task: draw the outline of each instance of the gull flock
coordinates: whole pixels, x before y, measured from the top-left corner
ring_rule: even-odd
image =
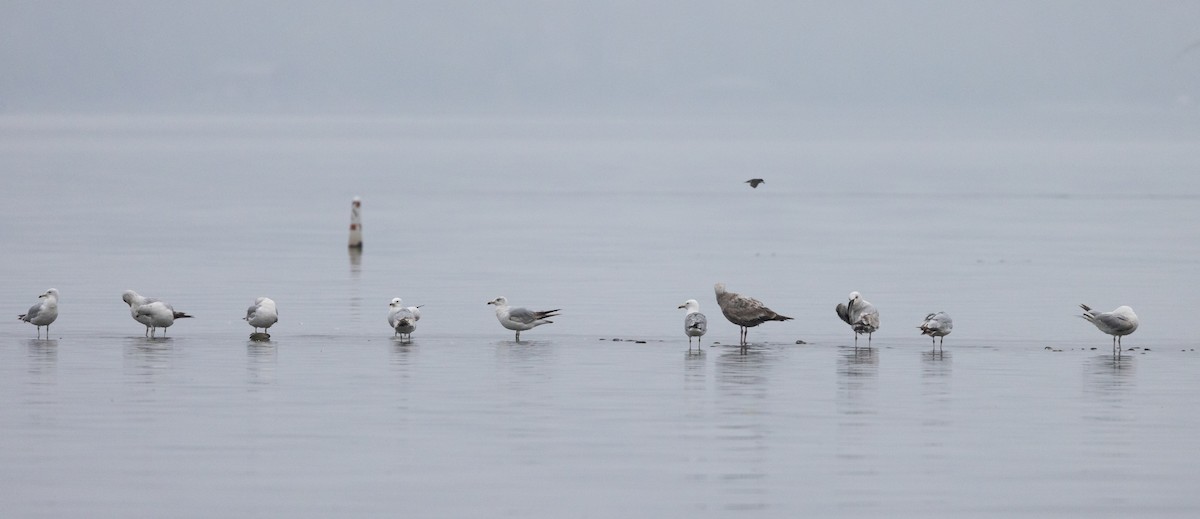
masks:
[[[759,300],[727,290],[724,283],[715,283],[714,288],[717,303],[723,316],[731,323],[739,327],[739,346],[744,353],[750,345],[747,337],[749,329],[768,322],[793,320],[771,309]],[[193,318],[189,314],[175,310],[172,305],[160,299],[142,296],[131,289],[121,294],[133,319],[145,327],[144,337],[156,338],[160,328],[164,338],[176,319]],[[1122,338],[1138,329],[1139,319],[1129,306],[1121,306],[1110,312],[1098,312],[1084,303],[1080,317],[1096,326],[1098,330],[1111,336],[1113,353],[1119,356],[1122,350]],[[533,311],[523,307],[511,307],[506,297],[500,296],[486,303],[494,306],[495,315],[501,327],[515,332],[515,341],[520,342],[520,333],[553,322],[562,309]],[[880,329],[880,311],[855,290],[848,295],[848,302],[835,305],[835,314],[851,328],[857,349],[859,335],[866,334],[870,349],[873,332]],[[50,326],[58,317],[59,290],[51,288],[38,296],[39,301],[17,318],[36,326],[39,340],[44,326],[48,340]],[[387,321],[395,336],[402,342],[409,343],[421,317],[420,306],[405,306],[400,298],[393,298],[389,304]],[[259,296],[246,311],[244,320],[255,329],[250,338],[257,340],[269,340],[268,329],[280,320],[275,300]],[[709,325],[697,299],[689,299],[677,307],[686,310],[684,318],[684,334],[688,339],[690,353],[693,338],[700,345]],[[917,327],[921,335],[929,336],[937,348],[953,330],[953,319],[945,312],[928,313]]]

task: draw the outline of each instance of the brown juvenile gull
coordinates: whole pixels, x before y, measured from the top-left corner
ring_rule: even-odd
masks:
[[[953,322],[950,316],[944,312],[938,312],[936,313],[929,313],[919,327],[921,334],[930,336],[932,340],[936,341],[939,336],[944,345],[944,336],[952,332]]]
[[[864,333],[868,334],[869,348],[873,331],[878,330],[880,323],[879,314],[876,308],[856,291],[849,293],[849,305],[839,303],[835,309],[839,317],[845,322],[850,325],[855,333],[855,347],[857,347],[857,336]]]
[[[1105,333],[1113,336],[1113,353],[1119,356],[1121,349],[1121,337],[1133,333],[1138,327],[1139,321],[1137,316],[1129,306],[1121,306],[1111,312],[1096,312],[1086,305],[1081,303],[1080,307],[1085,311],[1081,317],[1092,323],[1100,330]]]
[[[783,316],[768,308],[758,300],[735,293],[726,291],[724,283],[715,283],[716,298],[723,315],[732,323],[740,327],[740,345],[745,349],[747,342],[748,327],[753,327],[768,321],[781,321],[792,320],[791,317]]]
[[[745,181],[745,183],[749,183],[751,188],[757,188],[759,184],[761,184],[765,182],[762,178],[752,178],[752,179]]]

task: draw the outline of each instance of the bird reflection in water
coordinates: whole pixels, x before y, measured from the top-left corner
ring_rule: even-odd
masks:
[[[57,351],[58,341],[53,339],[31,339],[27,341],[27,353],[29,360],[29,373],[33,375],[44,375],[54,373],[57,365]]]

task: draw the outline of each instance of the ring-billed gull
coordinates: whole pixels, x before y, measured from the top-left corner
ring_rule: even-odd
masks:
[[[686,313],[684,323],[684,330],[689,340],[689,352],[691,348],[692,337],[698,337],[698,348],[701,344],[700,339],[706,333],[707,325],[707,321],[705,315],[699,312],[699,302],[693,299],[689,299],[677,308],[686,309]]]
[[[753,327],[768,321],[782,321],[791,320],[793,318],[781,315],[770,309],[758,300],[735,293],[727,291],[724,283],[716,283],[714,287],[718,304],[724,316],[732,323],[740,327],[740,345],[745,349],[747,345],[748,328]]]
[[[49,337],[49,325],[55,321],[58,315],[58,291],[54,288],[50,288],[44,293],[38,296],[42,300],[32,306],[26,313],[18,316],[20,320],[31,323],[37,327],[38,338],[41,339],[40,330],[43,325],[47,328],[47,340]]]
[[[394,335],[399,334],[402,341],[406,340],[411,342],[411,334],[415,329],[415,324],[420,318],[419,306],[414,306],[404,307],[401,298],[393,298],[389,305],[388,323],[395,331]]]
[[[849,294],[849,304],[837,304],[836,309],[837,315],[845,322],[850,325],[855,333],[855,347],[857,347],[857,336],[864,333],[868,334],[869,348],[873,332],[879,329],[880,323],[879,314],[876,308],[869,302],[863,299],[859,292],[855,291]]]
[[[507,298],[500,296],[486,304],[495,305],[496,317],[503,327],[516,332],[515,340],[519,342],[520,332],[545,324],[553,323],[548,318],[557,317],[557,313],[562,309],[557,309],[545,311],[531,311],[525,308],[510,308]]]
[[[166,337],[166,328],[172,325],[175,319],[194,317],[185,313],[175,311],[170,304],[155,298],[146,298],[131,290],[126,290],[121,297],[129,306],[132,317],[138,322],[146,326],[146,336],[155,337],[156,328],[163,328]]]
[[[944,344],[944,336],[950,334],[953,328],[953,322],[950,316],[944,312],[939,312],[935,313],[929,313],[918,328],[921,330],[922,335],[929,335],[931,339],[936,341],[938,337],[941,337],[942,344]]]
[[[1113,336],[1113,353],[1119,355],[1121,351],[1121,337],[1133,333],[1138,327],[1139,322],[1137,316],[1129,306],[1121,306],[1110,312],[1096,312],[1086,305],[1081,303],[1080,307],[1085,311],[1081,317],[1095,325],[1100,331]]]
[[[272,299],[265,297],[258,297],[252,306],[247,309],[245,320],[254,328],[257,334],[259,328],[263,328],[264,332],[278,321],[278,314],[276,304]]]

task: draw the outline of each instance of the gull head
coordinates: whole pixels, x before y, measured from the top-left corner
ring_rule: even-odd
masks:
[[[402,302],[401,298],[393,298],[389,304],[389,307],[393,308],[397,308],[401,307],[402,303]]]
[[[58,296],[58,290],[54,288],[49,288],[46,292],[39,296],[39,298],[52,298],[57,300]]]
[[[508,306],[507,298],[500,296],[489,302],[487,304],[491,305],[495,305],[498,307],[504,306]]]
[[[131,290],[126,290],[122,295],[122,300],[128,304],[128,305],[132,305],[134,299],[139,296],[137,293]]]
[[[862,298],[860,293],[856,291],[852,291],[849,295],[849,301],[852,303],[861,300]]]
[[[725,294],[726,292],[725,285],[723,282],[719,282],[714,285],[715,293],[718,295]]]
[[[677,307],[680,309],[687,309],[689,313],[696,311],[699,311],[699,306],[698,301],[693,299],[689,299],[682,304]]]

